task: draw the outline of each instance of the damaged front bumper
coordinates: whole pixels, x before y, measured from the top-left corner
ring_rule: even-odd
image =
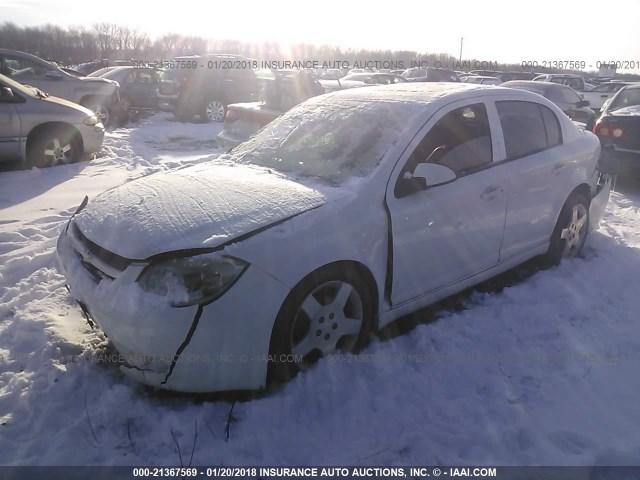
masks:
[[[206,306],[173,307],[162,297],[143,291],[135,281],[148,263],[133,262],[121,271],[115,270],[84,248],[81,239],[74,234],[74,228],[67,228],[59,237],[57,249],[58,258],[72,296],[83,305],[83,309],[109,338],[125,363],[120,368],[125,374],[151,386],[170,390],[190,392],[206,392],[236,390],[255,390],[266,386],[269,345],[274,321],[280,308],[290,289],[258,268],[252,267],[220,298]]]

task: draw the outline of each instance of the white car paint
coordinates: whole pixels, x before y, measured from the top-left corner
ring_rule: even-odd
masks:
[[[263,388],[266,382],[270,338],[276,316],[290,291],[311,272],[334,262],[355,262],[371,280],[372,295],[377,299],[378,327],[497,274],[547,250],[559,212],[572,191],[581,184],[595,193],[599,142],[593,134],[577,128],[553,103],[528,91],[453,83],[413,83],[336,92],[308,101],[281,117],[313,115],[318,104],[368,109],[406,108],[407,115],[371,171],[363,177],[351,176],[336,185],[305,176],[225,163],[197,166],[134,182],[99,196],[72,219],[58,241],[58,254],[73,296],[82,303],[120,352],[132,359],[124,372],[152,386],[182,391],[210,391]],[[398,199],[393,189],[414,146],[443,116],[455,107],[484,103],[491,127],[492,163],[485,169]],[[221,297],[206,305],[174,308],[166,298],[143,291],[136,281],[143,270],[157,261],[157,254],[200,254],[203,246],[216,251],[211,255],[235,257],[250,265]],[[541,104],[554,112],[562,130],[564,144],[526,157],[507,161],[495,101],[516,100]],[[121,272],[110,267],[113,253],[133,258]],[[266,146],[274,130],[268,126],[252,140]],[[89,248],[77,231],[82,231],[99,248]],[[90,272],[96,269],[103,273],[97,282]],[[607,189],[598,196],[599,211],[606,194]],[[369,125],[361,125],[364,135]]]
[[[621,88],[630,83],[631,82],[609,82],[595,87],[582,93],[583,98],[589,102],[589,107],[596,110],[602,109],[605,102],[613,97]]]

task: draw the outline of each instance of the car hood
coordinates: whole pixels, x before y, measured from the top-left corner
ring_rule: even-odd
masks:
[[[42,100],[46,102],[64,106],[68,108],[76,111],[79,113],[83,113],[87,116],[93,116],[94,112],[87,108],[78,104],[67,100],[62,98],[50,95],[45,98],[40,100]],[[78,122],[81,122],[86,117],[79,115]]]
[[[208,163],[164,173],[153,174],[106,191],[94,199],[73,219],[78,228],[91,241],[112,252],[129,259],[144,259],[160,253],[193,248],[214,248],[241,236],[322,205],[326,200],[325,195],[318,190],[258,167],[239,165],[225,165]]]

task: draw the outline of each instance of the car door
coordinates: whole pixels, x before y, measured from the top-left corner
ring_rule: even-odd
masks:
[[[131,69],[125,81],[124,88],[131,98],[134,107],[145,108],[155,107],[157,103],[157,92],[159,80],[159,76],[154,69]]]
[[[8,99],[3,92],[0,92],[0,160],[14,160],[19,158],[20,150],[21,122],[18,109],[12,100]],[[0,82],[0,89],[7,87]]]
[[[502,139],[498,153],[506,180],[508,204],[503,241],[499,258],[503,261],[519,255],[523,255],[548,241],[557,219],[557,205],[562,204],[561,194],[566,191],[567,177],[571,172],[569,164],[572,158],[563,151],[563,143],[561,127],[556,113],[546,106],[535,102],[509,99],[495,101],[495,106],[502,131]]]
[[[395,168],[387,189],[386,200],[390,215],[392,242],[392,279],[391,302],[395,306],[487,269],[498,263],[506,211],[506,198],[503,179],[498,168],[492,168],[494,135],[490,125],[485,104],[476,100],[456,102],[440,110],[425,126],[408,147]],[[431,179],[423,180],[410,177],[418,165],[427,162],[449,167],[456,175],[455,180],[442,185],[428,186]]]

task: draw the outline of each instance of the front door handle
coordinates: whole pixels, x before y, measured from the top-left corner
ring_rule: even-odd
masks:
[[[494,199],[498,193],[503,191],[504,190],[500,187],[492,186],[486,189],[480,196],[480,198],[481,198],[488,201]]]

